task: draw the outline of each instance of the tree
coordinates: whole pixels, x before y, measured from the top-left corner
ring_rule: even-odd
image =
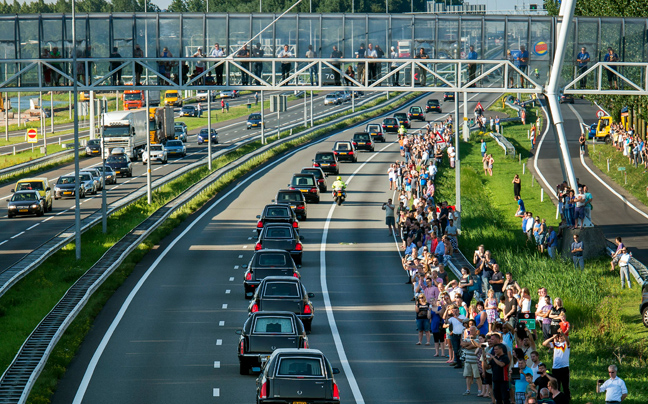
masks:
[[[178,12],[178,13],[182,12],[186,12],[188,11],[187,6],[184,0],[172,0],[171,4],[169,5],[168,10],[170,12]]]

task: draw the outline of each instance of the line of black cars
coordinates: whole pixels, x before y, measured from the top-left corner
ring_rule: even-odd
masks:
[[[333,375],[339,373],[320,350],[310,349],[308,334],[311,330],[314,315],[313,294],[307,291],[302,281],[300,271],[303,252],[303,237],[299,233],[299,221],[308,219],[307,207],[308,203],[320,203],[320,193],[327,191],[326,173],[322,167],[305,167],[293,175],[287,188],[279,189],[271,204],[266,205],[258,219],[256,229],[258,237],[253,255],[248,264],[243,266],[245,270],[243,283],[245,299],[250,299],[247,318],[239,334],[237,350],[241,375],[249,375],[250,371],[260,372],[256,382],[256,403],[310,404],[317,403],[339,404],[340,400],[338,387]],[[328,164],[328,171],[339,168]]]

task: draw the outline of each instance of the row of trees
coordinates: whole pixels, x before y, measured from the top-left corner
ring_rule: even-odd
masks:
[[[259,11],[259,0],[173,0],[166,11],[173,12],[206,12],[206,2],[209,1],[209,12],[232,12],[251,13]],[[309,12],[311,5],[313,12],[323,13],[340,12],[349,13],[353,10],[359,13],[385,13],[385,1],[353,0],[303,0],[296,10],[298,12]],[[147,1],[143,0],[77,0],[76,5],[77,12],[143,12],[146,3],[150,12],[161,11],[154,0]],[[11,4],[4,0],[0,4],[0,14],[71,13],[71,2],[67,0],[57,0],[54,4],[47,3],[43,0],[21,3],[15,0]],[[388,0],[389,12],[394,13],[403,13],[412,11],[419,12],[426,12],[426,0]],[[262,0],[262,11],[268,13],[281,13],[294,4],[294,0]],[[462,4],[463,0],[451,0],[446,3],[457,4]]]

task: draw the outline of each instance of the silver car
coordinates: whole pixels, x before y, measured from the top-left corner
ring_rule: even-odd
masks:
[[[169,156],[176,156],[181,155],[179,156],[185,157],[186,155],[186,147],[182,141],[178,140],[169,140],[166,144],[166,149]]]
[[[80,172],[85,173],[90,173],[94,181],[95,189],[100,191],[103,187],[104,182],[100,171],[97,169],[93,167],[87,167],[89,168],[85,168]]]
[[[151,159],[151,163],[154,161],[158,161],[162,163],[162,164],[166,164],[168,160],[168,156],[166,148],[161,144],[150,144],[151,152],[150,151]],[[149,154],[148,150],[145,150],[142,155],[142,164],[147,164]]]

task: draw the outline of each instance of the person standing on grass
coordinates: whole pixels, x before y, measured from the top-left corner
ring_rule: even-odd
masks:
[[[225,103],[224,99],[221,99],[221,107],[222,113],[225,113]]]
[[[573,241],[571,245],[572,261],[573,259],[574,266],[577,270],[580,266],[580,270],[583,271],[584,269],[584,265],[583,248],[584,250],[583,242],[579,240],[579,236],[577,234],[573,236]]]
[[[496,131],[499,135],[500,131],[500,119],[498,115],[496,115],[495,120],[495,125]]]
[[[488,163],[488,172],[491,177],[493,175],[493,171],[494,159],[491,153]]]
[[[612,254],[612,258],[610,271],[614,270],[615,266],[620,260],[622,255],[626,253],[626,247],[623,243],[621,237],[616,237],[615,242],[617,246],[616,251]]]
[[[487,150],[487,145],[485,141],[485,139],[481,139],[481,154],[482,158],[484,158]]]
[[[557,334],[548,339],[543,342],[543,346],[553,349],[553,355],[552,374],[556,379],[556,391],[559,384],[562,388],[563,393],[567,396],[567,402],[571,399],[570,388],[570,370],[569,366],[570,358],[570,344],[569,337],[560,330],[559,330]]]
[[[601,380],[597,380],[596,393],[606,392],[606,396],[605,403],[620,403],[626,399],[628,395],[628,391],[624,381],[617,376],[618,368],[614,365],[610,365],[608,368],[608,373],[610,378],[601,384]]]
[[[558,242],[558,238],[553,226],[549,226],[549,232],[546,243],[547,249],[548,254],[551,259],[556,259],[557,255],[556,256]]]

